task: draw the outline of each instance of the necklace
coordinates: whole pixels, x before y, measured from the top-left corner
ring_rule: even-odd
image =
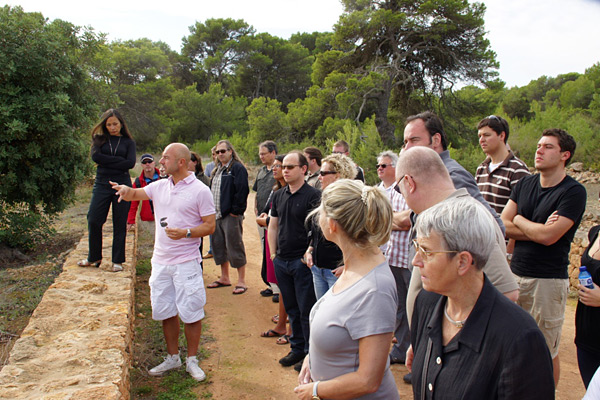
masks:
[[[111,143],[110,138],[109,138],[108,142],[109,140],[110,151],[112,156],[115,156],[119,146],[122,136],[119,136],[119,139],[116,147],[113,152],[112,144]]]
[[[447,311],[447,303],[446,306],[444,308],[444,314],[446,318],[451,324],[460,329],[463,328],[466,321],[466,319],[457,321],[453,320],[449,315]]]

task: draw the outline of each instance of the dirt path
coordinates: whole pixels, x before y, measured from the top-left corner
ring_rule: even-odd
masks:
[[[205,324],[206,334],[214,338],[206,346],[210,353],[209,358],[200,363],[207,372],[209,377],[208,384],[197,387],[196,391],[200,398],[209,398],[211,393],[213,399],[261,399],[296,399],[293,390],[297,383],[297,373],[291,368],[283,368],[278,363],[278,359],[287,354],[289,347],[276,345],[274,338],[261,338],[259,333],[273,327],[270,318],[277,313],[277,305],[268,298],[261,297],[259,291],[265,288],[260,276],[262,253],[253,213],[254,195],[251,193],[244,223],[244,240],[248,259],[247,270],[247,281],[249,288],[246,294],[237,297],[231,294],[232,288],[207,289],[207,300]],[[561,365],[561,378],[557,393],[557,400],[569,400],[582,399],[584,392],[584,388],[579,375],[574,344],[574,319],[575,301],[569,301],[560,349]],[[392,369],[402,399],[412,399],[412,387],[403,383],[402,378],[407,371],[403,365],[393,365]],[[211,259],[205,261],[204,283],[215,281],[220,274],[220,270]],[[232,272],[232,281],[237,278],[236,271]]]

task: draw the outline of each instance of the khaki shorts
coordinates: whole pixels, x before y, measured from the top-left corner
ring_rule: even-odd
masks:
[[[220,265],[228,261],[230,262],[230,266],[234,268],[239,268],[246,265],[246,258],[245,247],[243,241],[243,216],[235,216],[228,215],[220,219],[216,220],[215,230],[212,236],[213,238],[212,247],[215,264]]]
[[[520,306],[533,317],[544,336],[552,357],[555,358],[558,354],[560,340],[564,319],[569,283],[568,279],[543,279],[539,278],[523,277],[515,275],[515,278],[519,286],[519,297],[517,303]]]

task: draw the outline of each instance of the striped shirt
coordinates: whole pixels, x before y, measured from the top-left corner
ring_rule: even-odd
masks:
[[[404,268],[413,269],[409,267],[409,256],[410,232],[409,230],[401,231],[392,230],[390,236],[389,240],[385,246],[384,254],[390,266]],[[395,190],[394,191],[395,184],[387,188],[384,187],[383,183],[380,183],[379,187],[387,192],[390,199],[393,212],[398,212],[410,209],[409,208],[403,196]]]
[[[488,170],[491,160],[489,156],[478,166],[475,178],[480,191],[484,198],[497,213],[501,214],[510,197],[512,191],[517,182],[524,176],[530,175],[529,169],[525,163],[514,155],[509,149],[509,154],[503,162],[493,171]]]

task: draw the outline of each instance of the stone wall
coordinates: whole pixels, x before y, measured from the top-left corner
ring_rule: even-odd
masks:
[[[128,234],[126,251],[127,259],[122,272],[114,273],[106,270],[112,266],[111,259],[112,226],[108,222],[105,226],[103,258],[105,262],[99,269],[78,267],[76,261],[87,258],[88,240],[87,235],[82,238],[77,247],[69,256],[63,266],[63,271],[46,292],[31,318],[29,323],[12,349],[8,363],[0,372],[0,399],[41,399],[102,400],[130,399],[130,385],[129,373],[132,360],[134,305],[136,237],[137,232]]]

